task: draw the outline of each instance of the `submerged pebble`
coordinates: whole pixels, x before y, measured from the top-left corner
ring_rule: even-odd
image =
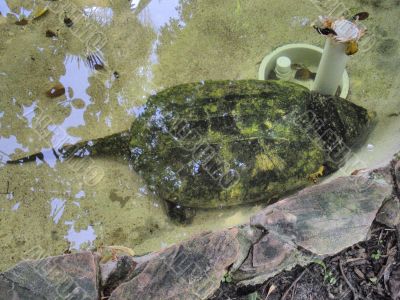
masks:
[[[94,67],[94,69],[100,71],[98,70],[103,70],[104,69],[104,65],[102,64],[95,64]]]
[[[71,103],[73,107],[77,109],[81,109],[85,107],[85,102],[81,99],[78,98],[78,99],[71,100],[73,101]]]
[[[64,23],[67,27],[71,27],[73,26],[73,22],[70,18],[66,17],[64,19]]]
[[[50,30],[47,30],[46,33],[46,37],[51,37],[49,38],[56,37],[57,37],[57,35],[54,31]]]
[[[16,25],[24,26],[28,24],[28,20],[26,19],[22,19],[15,22]]]
[[[360,21],[365,20],[369,17],[369,13],[367,12],[360,12],[353,16],[353,20],[358,20]]]
[[[56,83],[51,89],[46,92],[46,95],[51,98],[56,98],[65,94],[65,90],[64,86],[60,83]]]

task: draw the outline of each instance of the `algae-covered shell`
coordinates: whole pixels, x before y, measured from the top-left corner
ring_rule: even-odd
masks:
[[[133,167],[142,175],[148,186],[163,199],[188,207],[201,207],[205,208],[227,206],[260,201],[269,201],[310,184],[309,175],[319,170],[323,164],[333,171],[339,164],[339,160],[347,154],[338,152],[332,138],[327,132],[335,131],[342,147],[349,145],[364,131],[369,120],[367,111],[343,99],[311,95],[308,90],[296,84],[280,81],[240,80],[242,81],[210,81],[179,85],[165,90],[149,98],[144,112],[132,123],[130,147]]]

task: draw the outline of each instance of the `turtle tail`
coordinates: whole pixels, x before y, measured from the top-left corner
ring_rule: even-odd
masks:
[[[64,160],[71,157],[98,156],[116,155],[129,158],[130,152],[129,148],[130,132],[128,131],[121,132],[97,139],[82,141],[72,145],[65,145],[60,149],[51,149],[54,155],[57,159]],[[22,163],[37,160],[35,159],[43,160],[44,154],[41,152],[6,162],[10,164]]]
[[[91,155],[91,156],[102,155],[107,155],[128,156],[130,152],[129,148],[130,132],[128,131],[118,133],[114,134],[104,137],[92,140],[80,142],[74,145],[67,145],[63,146],[63,148],[59,150],[61,157],[69,157],[74,156],[81,157]]]

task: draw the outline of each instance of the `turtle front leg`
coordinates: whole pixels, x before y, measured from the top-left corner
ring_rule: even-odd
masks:
[[[169,216],[171,220],[179,224],[182,224],[187,225],[191,223],[196,213],[195,209],[193,208],[184,207],[180,205],[166,200],[165,203],[167,215]]]

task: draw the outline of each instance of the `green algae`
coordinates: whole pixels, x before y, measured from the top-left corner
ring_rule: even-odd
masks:
[[[312,95],[304,88],[288,82],[247,80],[238,81],[209,81],[179,85],[160,92],[148,99],[145,112],[133,122],[130,133],[131,158],[134,169],[141,174],[147,184],[160,198],[183,206],[208,208],[235,205],[275,199],[310,183],[308,177],[323,165],[330,165],[325,175],[338,169],[331,160],[345,160],[345,152],[339,153],[334,143],[343,143],[351,147],[360,136],[365,136],[370,122],[367,111],[343,99]],[[313,124],[312,128],[307,128],[307,124]],[[335,133],[334,137],[328,133]]]

